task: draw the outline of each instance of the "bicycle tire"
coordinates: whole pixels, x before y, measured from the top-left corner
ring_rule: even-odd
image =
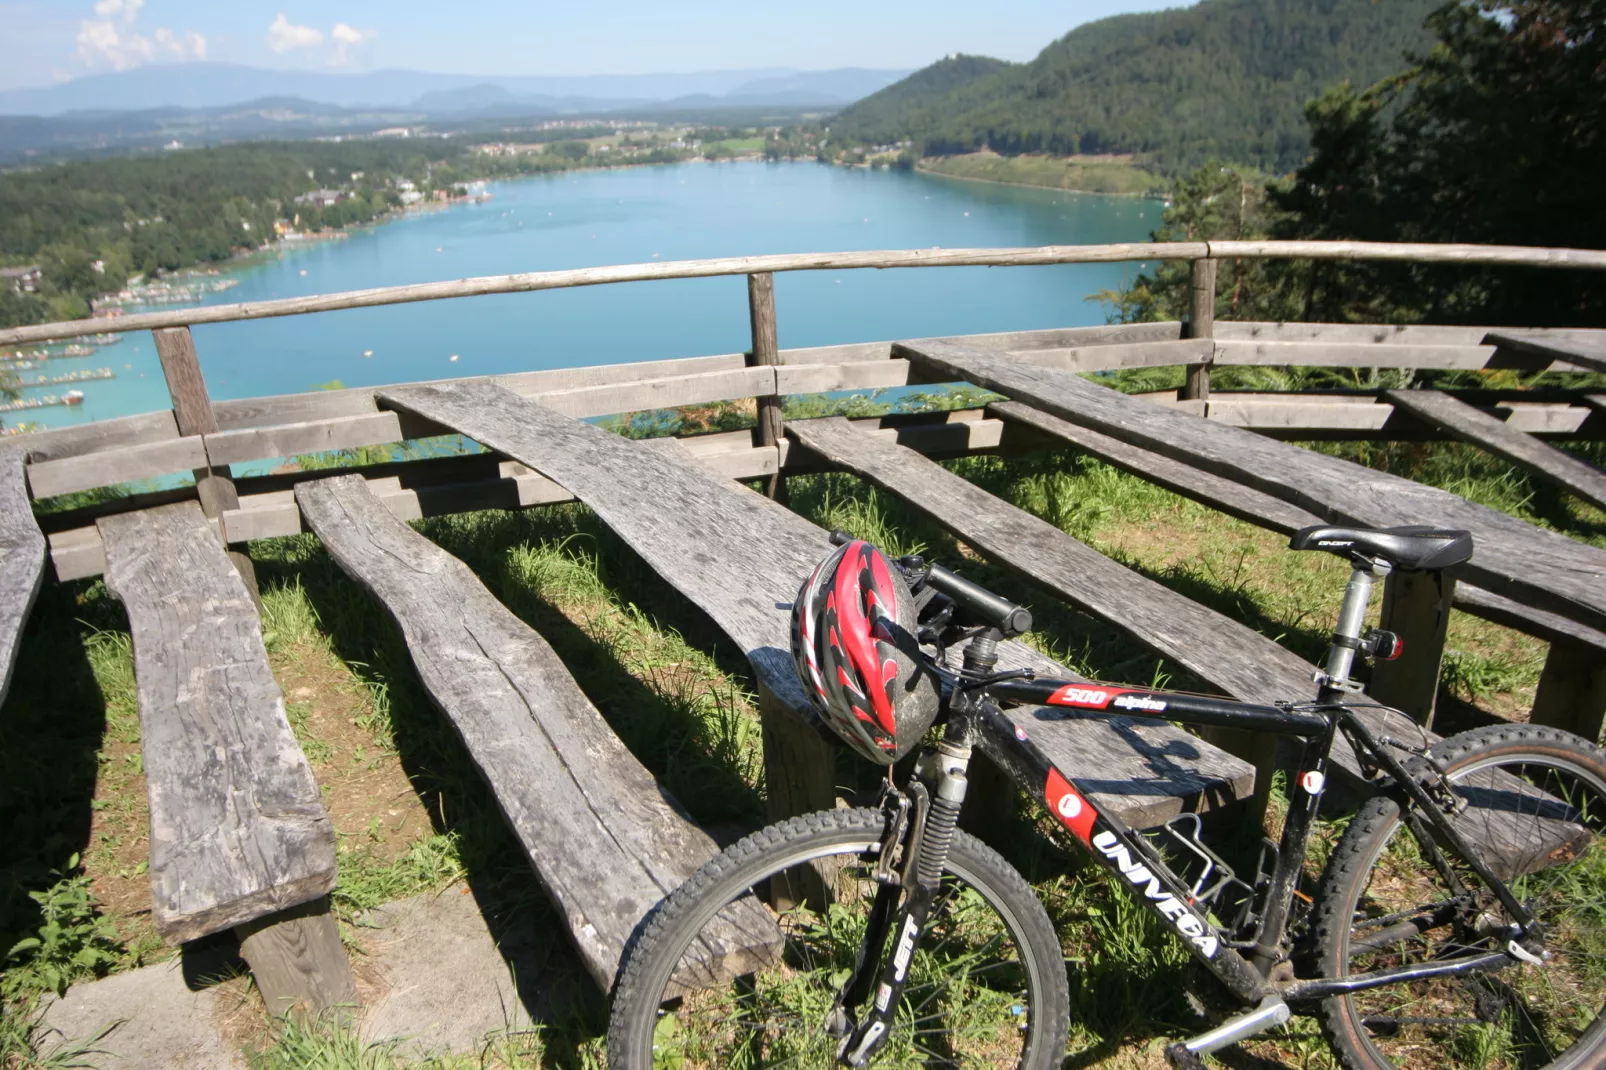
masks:
[[[1529,725],[1497,725],[1443,739],[1428,751],[1465,807],[1451,819],[1472,845],[1484,844],[1483,859],[1545,926],[1545,965],[1510,965],[1501,969],[1395,985],[1323,1000],[1319,1017],[1328,1042],[1348,1070],[1455,1066],[1549,1066],[1561,1070],[1600,1067],[1606,1053],[1606,793],[1606,751],[1564,731]],[[1430,862],[1392,797],[1379,794],[1364,803],[1335,847],[1318,892],[1312,932],[1320,976],[1333,977],[1505,946],[1504,910],[1464,862],[1454,861],[1451,872],[1463,882],[1460,895]],[[1544,794],[1533,794],[1503,777],[1517,777]]]
[[[839,894],[823,919],[849,933],[826,953],[856,952],[858,940],[846,909],[870,899],[843,894],[842,880],[873,864],[885,823],[884,814],[872,809],[841,809],[797,817],[756,832],[717,856],[668,898],[627,954],[616,989],[608,1040],[608,1063],[612,1070],[644,1070],[651,1065],[724,1066],[738,1060],[706,1051],[725,1041],[745,1054],[743,1065],[834,1066],[836,1042],[824,1032],[824,1018],[846,973],[840,956],[818,962],[789,944],[780,966],[741,978],[735,1011],[712,1031],[683,1025],[697,1012],[723,1013],[732,1006],[726,994],[698,992],[677,1002],[664,999],[685,951],[725,906],[780,875],[829,869]],[[945,872],[942,897],[911,967],[898,1026],[872,1065],[896,1065],[907,1059],[953,1065],[1008,1065],[1005,1048],[1018,1043],[1017,1065],[1034,1070],[1058,1065],[1065,1048],[1068,1025],[1068,992],[1061,945],[1042,905],[1023,878],[991,849],[956,829]],[[902,1028],[941,1017],[950,1006],[938,993],[944,984],[957,986],[965,1015],[991,1009],[1000,1019],[964,1036],[958,1048],[952,1035]],[[949,946],[966,956],[990,945],[1002,931],[1015,949],[1001,955],[1002,969],[990,975],[941,956]],[[819,940],[821,917],[805,904],[773,916],[802,940]],[[778,1019],[771,1008],[777,998],[803,1008],[794,1019]],[[988,983],[1018,981],[1022,992],[987,987]],[[932,1013],[910,1018],[915,1002]],[[777,978],[792,988],[770,987]]]

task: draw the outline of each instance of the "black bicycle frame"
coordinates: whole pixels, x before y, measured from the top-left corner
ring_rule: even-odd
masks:
[[[960,690],[950,700],[947,739],[977,747],[1023,790],[1042,801],[1059,822],[1154,915],[1240,1000],[1251,1005],[1273,991],[1289,998],[1311,999],[1395,983],[1420,976],[1466,972],[1512,962],[1502,954],[1485,954],[1417,967],[1410,977],[1388,970],[1342,978],[1298,982],[1272,981],[1273,968],[1286,957],[1282,945],[1310,831],[1326,784],[1330,751],[1340,729],[1389,774],[1456,853],[1470,865],[1524,925],[1530,919],[1505,886],[1467,846],[1427,793],[1346,708],[1337,705],[1327,714],[1092,682],[1037,678],[994,682],[982,692]],[[994,702],[1158,717],[1177,723],[1251,729],[1293,737],[1304,743],[1278,852],[1252,943],[1236,942],[1198,909],[1191,891],[1175,876],[1146,838],[1097,805],[1032,742],[1026,728],[1005,716]]]

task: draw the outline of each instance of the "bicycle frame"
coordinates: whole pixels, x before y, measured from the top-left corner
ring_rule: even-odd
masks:
[[[1020,788],[1043,804],[1131,896],[1157,917],[1232,994],[1247,1005],[1273,994],[1286,1000],[1308,1000],[1421,978],[1492,968],[1518,961],[1504,952],[1487,953],[1428,965],[1334,978],[1294,981],[1290,972],[1278,977],[1274,968],[1286,959],[1283,942],[1310,831],[1326,784],[1331,748],[1341,731],[1380,768],[1393,776],[1404,809],[1410,805],[1502,900],[1522,926],[1531,920],[1526,910],[1468,846],[1429,793],[1347,708],[1338,705],[1328,714],[1082,681],[1036,679],[995,682],[981,693],[960,691],[951,699],[945,736],[950,744],[978,748]],[[1032,742],[1026,729],[1005,716],[994,702],[1152,716],[1179,723],[1252,729],[1291,737],[1304,743],[1289,810],[1253,941],[1236,942],[1199,910],[1189,888],[1176,877],[1146,838],[1103,809]],[[1435,864],[1448,869],[1442,855],[1430,846]]]

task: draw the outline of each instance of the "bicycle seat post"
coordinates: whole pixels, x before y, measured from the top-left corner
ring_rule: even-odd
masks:
[[[1360,650],[1366,614],[1374,584],[1392,571],[1392,566],[1385,560],[1357,555],[1352,558],[1352,569],[1333,635],[1324,671],[1316,675],[1321,688],[1320,700],[1326,702],[1341,700],[1345,694],[1360,689],[1350,679],[1356,653]]]

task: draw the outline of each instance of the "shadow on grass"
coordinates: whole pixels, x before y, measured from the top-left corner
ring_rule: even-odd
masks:
[[[97,631],[127,631],[126,616],[99,583],[82,582],[63,584],[49,582],[42,588],[22,636],[14,676],[0,718],[4,726],[4,747],[0,747],[0,836],[5,844],[5,857],[0,863],[0,948],[9,949],[22,939],[38,936],[44,917],[37,899],[77,870],[76,860],[89,848],[94,812],[92,808],[107,722],[107,702],[88,656],[87,640]],[[47,981],[43,976],[29,978],[31,964],[44,968],[36,957],[20,952],[8,963],[7,994]],[[75,913],[65,924],[88,923],[89,913]],[[83,972],[63,961],[67,977]]]

